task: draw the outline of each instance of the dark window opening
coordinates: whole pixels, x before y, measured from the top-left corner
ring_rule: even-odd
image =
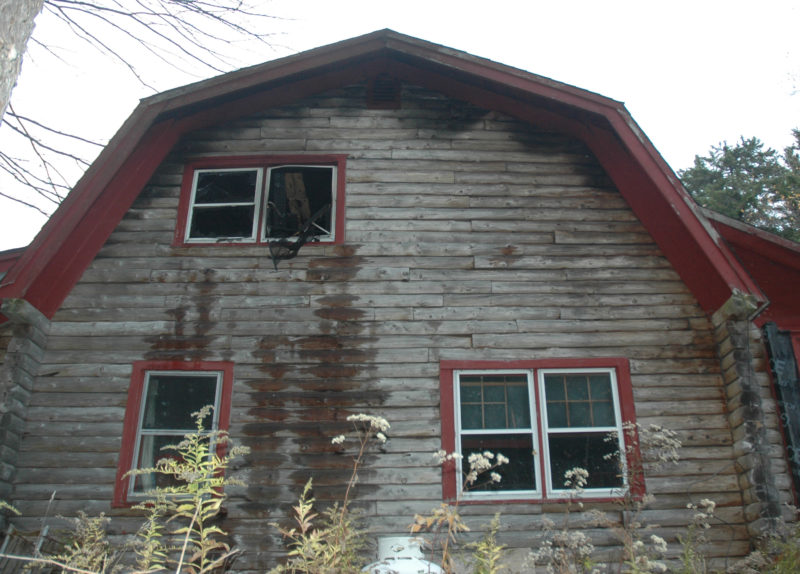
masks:
[[[299,235],[312,219],[310,232],[311,236],[331,236],[333,219],[331,206],[333,202],[333,168],[313,166],[288,166],[270,169],[267,196],[266,220],[264,234],[266,239],[291,237]]]
[[[550,457],[551,479],[554,487],[564,488],[565,473],[574,468],[581,468],[588,471],[587,483],[585,488],[621,488],[623,484],[618,454],[619,447],[617,442],[608,440],[608,435],[604,433],[570,433],[568,434],[550,434],[548,438]]]

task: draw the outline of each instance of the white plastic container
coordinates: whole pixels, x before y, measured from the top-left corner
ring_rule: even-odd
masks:
[[[373,574],[443,574],[442,568],[435,564],[424,559],[421,544],[419,539],[404,537],[387,537],[378,540],[378,561],[363,568],[362,572]]]

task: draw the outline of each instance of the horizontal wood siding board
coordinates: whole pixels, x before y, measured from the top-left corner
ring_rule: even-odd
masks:
[[[355,491],[355,503],[366,510],[371,533],[403,534],[414,513],[427,511],[442,499],[441,471],[430,455],[441,445],[440,361],[628,358],[638,422],[673,428],[686,445],[684,460],[677,466],[647,472],[647,489],[657,498],[648,516],[674,535],[692,519],[684,505],[700,496],[717,494],[730,527],[710,533],[714,555],[746,539],[720,371],[710,324],[701,307],[606,176],[593,154],[579,141],[406,83],[401,110],[367,110],[364,85],[357,84],[186,134],[157,171],[55,315],[26,425],[16,502],[26,517],[42,517],[50,492],[56,489],[60,513],[67,515],[85,507],[108,512],[117,528],[133,528],[133,510],[109,508],[133,362],[142,360],[229,361],[235,364],[230,431],[235,440],[253,447],[253,454],[236,465],[250,486],[231,490],[225,526],[247,544],[246,567],[263,572],[280,550],[280,537],[266,522],[285,520],[306,479],[314,475],[317,500],[329,501],[342,494],[349,473],[350,451],[338,455],[329,438],[351,428],[347,415],[363,411],[387,417],[392,425],[384,452],[370,453]],[[184,163],[207,155],[348,154],[345,208],[347,242],[341,245],[307,245],[275,270],[264,245],[172,247]],[[469,521],[484,525],[498,508],[504,515],[503,543],[518,547],[531,545],[531,529],[544,515],[560,516],[558,504],[464,505]],[[596,529],[597,545],[611,552],[615,544],[606,531]]]

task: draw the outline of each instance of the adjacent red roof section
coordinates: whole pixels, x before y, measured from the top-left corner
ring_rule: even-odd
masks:
[[[757,319],[758,324],[774,322],[783,330],[800,331],[800,297],[798,293],[800,286],[800,244],[790,241],[714,212],[703,210],[709,220],[724,238],[737,258],[758,284],[768,298],[769,304]]]
[[[17,262],[24,252],[26,248],[17,248],[0,252],[0,285],[2,285],[2,276]]]
[[[0,297],[23,297],[48,316],[52,316],[168,152],[183,133],[284,104],[329,89],[367,80],[383,73],[489,109],[498,110],[545,129],[567,133],[584,141],[598,158],[613,181],[705,310],[714,311],[737,289],[763,299],[762,293],[697,209],[665,162],[640,130],[621,103],[590,92],[442,46],[384,30],[175,89],[143,100],[14,266],[10,268],[0,287]]]

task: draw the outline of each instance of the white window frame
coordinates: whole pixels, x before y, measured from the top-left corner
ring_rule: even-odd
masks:
[[[177,444],[186,434],[198,432],[196,427],[181,429],[174,428],[156,429],[144,429],[144,419],[147,405],[146,403],[151,376],[163,376],[186,377],[196,376],[206,378],[216,376],[216,385],[210,430],[201,432],[201,434],[211,434],[219,429],[219,414],[222,391],[224,383],[224,372],[213,370],[209,371],[197,370],[186,371],[180,370],[153,370],[144,372],[144,379],[141,391],[139,413],[134,441],[133,455],[130,466],[130,470],[138,470],[140,451],[143,436],[175,436]],[[145,496],[149,488],[139,492],[135,491],[136,477],[132,476],[128,482],[127,499],[139,499]],[[209,444],[209,454],[216,449],[216,444]],[[154,457],[154,461],[158,461],[159,457]]]
[[[264,166],[221,168],[198,168],[193,171],[192,182],[183,241],[188,244],[229,243],[264,243],[275,240],[292,240],[292,237],[267,237],[266,232],[266,224],[269,201],[271,174],[273,169],[292,168],[306,168],[329,169],[331,174],[330,229],[329,233],[319,235],[319,241],[334,242],[336,238],[338,187],[338,165],[311,163],[306,164],[294,162]],[[206,237],[191,237],[192,223],[196,209],[200,211],[205,208],[247,206],[253,205],[254,213],[250,236]],[[246,202],[196,204],[197,185],[201,174],[211,173],[251,172],[256,171],[254,203]]]
[[[228,242],[243,243],[254,243],[257,235],[257,228],[261,206],[261,198],[263,194],[263,168],[255,167],[244,167],[240,168],[221,168],[199,169],[194,170],[184,241],[190,243]],[[254,202],[245,202],[200,204],[199,211],[204,208],[249,206],[253,205],[254,213],[250,236],[235,236],[215,238],[201,237],[191,237],[192,223],[196,207],[198,207],[195,202],[198,182],[201,174],[212,173],[252,172],[256,170],[256,179],[254,193]]]
[[[554,485],[551,476],[551,460],[548,437],[552,434],[577,434],[583,432],[606,436],[616,431],[621,462],[625,465],[625,439],[623,431],[618,376],[614,367],[571,367],[564,368],[454,369],[452,378],[453,390],[453,408],[455,432],[455,452],[461,455],[462,436],[495,435],[502,431],[508,433],[509,429],[483,430],[463,430],[461,422],[461,404],[460,381],[462,375],[492,375],[525,374],[528,381],[528,395],[531,427],[527,429],[514,429],[514,434],[531,435],[534,451],[531,456],[537,488],[522,490],[472,491],[463,489],[463,472],[469,468],[467,461],[462,459],[456,460],[456,472],[457,492],[460,498],[467,500],[564,499],[576,495],[564,485],[563,481]],[[610,378],[615,422],[614,426],[593,427],[549,428],[546,407],[545,374],[587,374],[591,373],[607,374]],[[586,488],[577,498],[611,498],[618,497],[628,490],[626,473],[622,472],[623,485],[609,488]]]
[[[617,452],[621,453],[620,464],[626,464],[624,436],[622,425],[621,408],[616,370],[612,368],[542,368],[537,370],[537,380],[539,388],[539,414],[542,426],[542,436],[541,447],[545,470],[545,483],[547,491],[553,498],[565,498],[571,496],[571,489],[564,487],[563,479],[559,485],[552,484],[551,460],[548,439],[551,434],[602,434],[604,437],[616,432],[617,440]],[[610,378],[615,421],[616,426],[588,427],[550,428],[547,413],[547,404],[545,384],[545,375],[550,374],[589,374],[596,373],[608,374]],[[617,497],[627,490],[626,472],[622,472],[623,485],[619,487],[603,488],[586,488],[578,497]]]
[[[537,411],[535,407],[535,388],[533,382],[533,371],[528,369],[505,369],[471,370],[453,370],[454,397],[455,445],[457,454],[462,455],[461,440],[462,436],[496,435],[502,433],[530,436],[534,450],[538,449],[538,436]],[[463,430],[461,422],[461,405],[460,380],[462,375],[525,375],[527,380],[530,419],[531,427],[526,429]],[[542,493],[541,486],[540,465],[536,456],[532,455],[535,480],[539,488],[520,490],[499,490],[495,491],[465,490],[462,477],[469,466],[467,460],[459,458],[456,464],[457,486],[459,495],[465,499],[482,500],[541,497]]]

